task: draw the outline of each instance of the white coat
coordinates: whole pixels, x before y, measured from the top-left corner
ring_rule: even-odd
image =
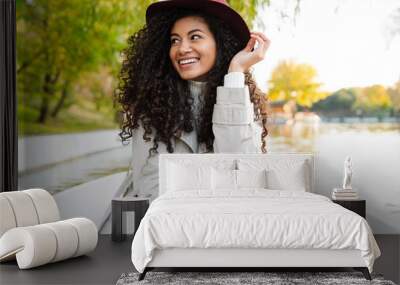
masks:
[[[240,72],[232,72],[224,76],[224,86],[217,87],[217,98],[213,113],[213,132],[215,137],[213,148],[215,153],[261,153],[261,127],[254,119],[253,105],[250,100],[248,86],[244,86],[244,74]],[[149,149],[153,147],[153,140],[147,142],[143,140],[144,129],[141,126],[133,132],[132,141],[132,160],[133,190],[128,195],[141,195],[146,196],[152,194],[151,199],[158,197],[158,159],[160,153],[168,153],[165,144],[159,141],[157,153],[149,157]],[[189,133],[183,132],[180,137],[175,137],[172,143],[174,149],[174,153],[202,153],[207,152],[204,144],[199,145],[197,141],[197,134],[195,130]],[[198,82],[189,81],[191,92],[195,89],[200,87]]]

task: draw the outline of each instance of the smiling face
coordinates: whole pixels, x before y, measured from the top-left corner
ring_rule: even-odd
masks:
[[[171,45],[169,54],[172,64],[182,79],[187,80],[204,81],[208,72],[211,70],[215,63],[217,50],[216,47],[216,42],[204,19],[197,16],[189,16],[180,19],[175,22],[171,30],[170,39]]]

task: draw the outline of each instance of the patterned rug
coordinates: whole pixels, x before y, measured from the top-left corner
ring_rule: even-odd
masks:
[[[138,284],[142,285],[149,284],[165,285],[163,284],[180,285],[192,284],[235,285],[257,284],[276,285],[321,284],[336,285],[370,284],[389,285],[396,285],[392,281],[384,280],[382,276],[373,274],[370,276],[374,279],[371,281],[366,280],[361,272],[148,272],[144,280],[138,281],[139,273],[134,273],[122,274],[115,285],[134,285]]]

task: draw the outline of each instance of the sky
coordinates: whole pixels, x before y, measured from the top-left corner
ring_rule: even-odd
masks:
[[[323,84],[320,90],[331,92],[346,87],[363,87],[375,84],[381,84],[388,87],[393,85],[400,77],[400,35],[395,36],[389,44],[388,27],[391,18],[389,17],[396,8],[400,8],[400,0],[300,0],[300,11],[296,18],[296,24],[293,24],[293,14],[296,1],[288,0],[271,0],[271,5],[264,10],[260,9],[254,30],[263,32],[272,41],[264,60],[254,66],[254,74],[259,87],[265,92],[268,88],[268,81],[273,70],[279,62],[285,59],[292,59],[299,63],[307,63],[316,68],[318,75],[317,81]],[[283,17],[279,14],[283,11],[289,12],[289,17]]]

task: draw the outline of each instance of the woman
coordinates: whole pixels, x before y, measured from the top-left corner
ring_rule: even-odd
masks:
[[[124,141],[132,138],[133,150],[132,168],[133,172],[133,194],[158,196],[158,153],[246,152],[250,153],[266,152],[264,139],[267,135],[266,120],[266,106],[264,95],[257,87],[249,71],[250,67],[264,58],[269,42],[265,35],[255,32],[251,33],[241,16],[228,6],[225,0],[170,0],[151,4],[146,11],[146,26],[129,38],[120,75],[120,85],[116,93],[118,102],[122,105],[124,113],[121,136]],[[259,47],[254,49],[257,41]],[[254,121],[261,120],[261,124]]]

